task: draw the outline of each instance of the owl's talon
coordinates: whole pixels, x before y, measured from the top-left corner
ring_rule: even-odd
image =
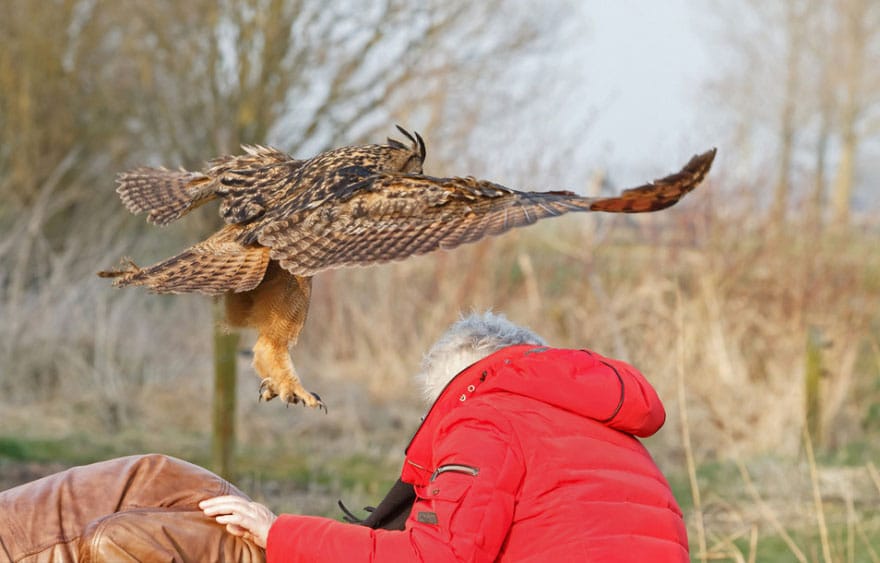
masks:
[[[311,392],[310,393],[313,398],[317,401],[316,408],[323,411],[326,415],[328,412],[328,410],[325,404],[321,398],[317,393]]]
[[[328,410],[318,394],[305,390],[301,385],[288,386],[284,380],[280,384],[270,378],[266,378],[261,381],[259,392],[259,400],[264,400],[268,401],[277,396],[281,398],[288,408],[292,404],[299,404],[305,407],[316,408],[325,412]]]
[[[271,379],[267,378],[262,380],[259,389],[259,399],[264,400],[268,402],[278,395]]]

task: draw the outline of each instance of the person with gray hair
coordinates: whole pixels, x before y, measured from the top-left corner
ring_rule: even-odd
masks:
[[[245,537],[266,548],[267,562],[465,561],[531,562],[688,561],[688,543],[682,513],[664,476],[637,438],[654,434],[665,422],[665,411],[653,388],[634,367],[590,351],[550,348],[540,336],[493,313],[469,315],[454,323],[424,356],[420,379],[431,407],[408,446],[399,482],[366,520],[358,520],[349,513],[348,524],[325,518],[287,514],[276,516],[267,507],[238,496],[222,496],[202,501],[199,506],[233,535]]]
[[[416,378],[429,404],[434,402],[448,382],[464,369],[491,354],[506,347],[525,344],[546,345],[544,339],[529,329],[513,324],[504,316],[488,311],[482,314],[476,313],[463,317],[448,328],[423,357],[421,369]]]

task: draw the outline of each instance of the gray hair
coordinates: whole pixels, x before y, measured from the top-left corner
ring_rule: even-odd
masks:
[[[461,318],[450,327],[423,357],[421,371],[417,377],[421,382],[426,400],[433,403],[450,380],[465,368],[497,351],[510,346],[524,344],[546,345],[545,340],[529,329],[515,325],[504,316],[488,311],[482,314],[474,313]]]

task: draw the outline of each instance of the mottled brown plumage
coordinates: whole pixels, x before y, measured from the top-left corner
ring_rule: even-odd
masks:
[[[439,249],[448,249],[571,211],[597,211],[632,213],[656,211],[673,205],[703,180],[713,161],[715,149],[693,157],[680,172],[608,198],[587,198],[566,191],[522,192],[472,177],[437,178],[421,174],[426,151],[422,138],[398,128],[412,142],[409,146],[390,138],[387,144],[346,147],[324,152],[308,160],[297,160],[272,148],[246,145],[244,155],[216,158],[201,172],[174,171],[161,168],[141,168],[119,175],[117,192],[132,213],[147,213],[147,221],[163,226],[210,200],[220,199],[220,214],[226,224],[212,236],[169,259],[144,269],[128,262],[123,269],[98,273],[105,277],[114,277],[116,286],[142,285],[160,293],[201,293],[227,296],[227,315],[231,325],[255,327],[259,334],[254,349],[254,367],[263,380],[260,397],[268,400],[279,395],[285,401],[323,408],[319,396],[304,390],[289,358],[288,345],[296,341],[307,314],[312,275],[328,269],[393,261]]]

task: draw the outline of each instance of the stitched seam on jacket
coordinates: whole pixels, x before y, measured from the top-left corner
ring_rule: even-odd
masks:
[[[681,547],[686,547],[686,545],[679,542],[679,541],[668,538],[661,537],[635,532],[627,532],[629,533],[607,534],[600,535],[596,538],[611,538],[628,537],[645,538],[657,541],[666,542]]]
[[[98,548],[99,542],[106,526],[107,521],[112,519],[112,517],[120,513],[117,512],[105,517],[97,526],[88,545],[88,560],[97,561]]]
[[[506,432],[512,436],[515,441],[515,447],[518,454],[518,460],[525,460],[524,449],[515,423],[510,419],[508,415],[499,409],[494,405],[486,401],[484,404],[491,409],[503,420],[507,427]],[[522,471],[522,476],[514,493],[515,498],[520,493],[528,468],[524,462],[519,461]]]
[[[107,515],[99,519],[89,543],[89,560],[97,561],[98,547],[99,541],[110,523],[124,516],[132,514],[146,514],[156,512],[164,513],[175,512],[196,512],[200,513],[202,511],[188,507],[145,507],[143,508],[133,509],[116,512]]]
[[[612,370],[617,377],[620,385],[620,398],[617,406],[611,415],[605,419],[599,420],[600,423],[606,424],[611,422],[619,413],[624,403],[625,395],[625,386],[623,378],[615,367],[611,364],[602,360],[598,360],[604,365]]]
[[[70,538],[61,537],[61,539],[47,543],[40,544],[35,548],[22,553],[18,560],[32,556],[52,548],[58,545],[67,544],[71,543],[80,539],[81,535],[77,535]]]
[[[47,540],[27,550],[17,554],[18,559],[27,558],[45,551],[59,545],[72,543],[82,539],[82,532],[69,537],[61,534],[50,540]],[[186,507],[170,507],[154,506],[135,504],[123,505],[116,511],[106,515],[99,519],[110,519],[109,517],[130,512],[143,512],[156,510],[171,511],[194,511],[194,508]],[[217,478],[219,486],[217,494],[209,493],[213,496],[222,496],[230,493],[233,487],[230,482]],[[11,558],[11,553],[4,544],[4,550],[10,553]],[[24,536],[25,534],[19,529],[19,535]],[[90,546],[90,557],[92,554],[93,546]],[[99,525],[99,529],[103,526],[103,522]]]
[[[500,418],[504,421],[504,425],[508,428],[502,428],[505,434],[512,437],[514,441],[508,442],[510,445],[505,454],[505,458],[501,465],[502,469],[507,463],[509,458],[514,455],[515,451],[519,454],[514,461],[521,467],[521,475],[515,490],[509,493],[513,497],[514,503],[514,507],[511,514],[512,522],[515,516],[515,502],[521,492],[522,486],[525,481],[528,467],[519,460],[525,459],[524,452],[520,438],[516,430],[516,426],[505,413],[492,404],[487,401],[483,401],[484,408],[490,408]],[[474,537],[474,545],[477,550],[484,551],[484,546],[477,542],[477,537]],[[486,515],[486,511],[483,512],[478,530],[482,530]],[[498,494],[498,487],[493,488],[493,497]],[[503,541],[499,547],[503,547],[504,543]],[[497,558],[498,553],[494,554]]]
[[[653,475],[648,473],[641,473],[627,472],[627,470],[608,467],[594,466],[592,467],[584,468],[589,472],[608,473],[624,473],[631,476],[633,475],[644,478],[664,486],[664,488],[668,486],[668,484],[662,476]],[[645,504],[643,503],[634,503],[637,504]],[[655,505],[647,505],[650,506],[657,506]],[[631,500],[626,502],[632,502]]]
[[[181,511],[194,510],[200,510],[198,507],[199,500],[194,500],[193,504],[189,505],[182,504],[172,505],[129,503],[121,505],[114,511],[94,520],[97,520],[116,514],[134,511],[155,510]],[[217,478],[215,480],[218,486],[216,490],[212,490],[204,486],[206,498],[210,498],[232,494],[236,496],[241,496],[244,494],[233,490],[234,486],[227,481]],[[243,496],[242,498],[250,499],[249,497]]]

